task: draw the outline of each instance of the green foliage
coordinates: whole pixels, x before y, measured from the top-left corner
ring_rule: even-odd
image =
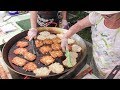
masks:
[[[23,30],[29,30],[31,26],[30,23],[30,19],[25,19],[27,20],[24,20],[16,22]]]
[[[71,14],[75,16],[71,18],[68,18],[69,23],[70,21],[70,26],[74,25],[77,21],[87,16],[89,14],[83,11],[69,11],[67,12]],[[92,42],[91,37],[91,30],[89,26],[88,28],[86,28],[76,34],[80,35],[83,39],[84,39],[89,42]],[[70,17],[69,15],[68,17]]]

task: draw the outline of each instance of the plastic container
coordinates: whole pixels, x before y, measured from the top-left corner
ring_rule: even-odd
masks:
[[[20,13],[17,11],[9,11],[8,13],[12,16],[18,15]]]

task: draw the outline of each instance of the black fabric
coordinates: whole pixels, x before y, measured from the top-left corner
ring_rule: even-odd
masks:
[[[58,11],[38,11],[38,15],[42,18],[47,19],[58,18],[57,15]]]
[[[91,0],[93,1],[89,0],[28,0],[30,1],[26,0],[6,0],[8,1],[4,0],[0,0],[0,9],[7,11],[11,11],[11,10],[15,11],[19,10],[23,11],[21,10],[25,11],[23,10],[27,11],[25,10],[30,11],[32,11],[37,10],[35,11],[42,10],[51,10],[70,11],[70,10],[72,11],[76,10],[87,11],[100,11],[98,10],[102,11],[115,10],[115,11],[117,10],[119,11],[120,9],[119,0]]]

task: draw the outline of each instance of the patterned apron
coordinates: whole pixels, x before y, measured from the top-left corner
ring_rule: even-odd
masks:
[[[57,12],[53,11],[41,11],[41,13],[38,13],[37,24],[39,25],[37,26],[46,27],[50,26],[55,27],[60,26],[58,25],[59,23],[58,16],[56,15],[59,15],[55,13]],[[54,13],[56,14],[53,14],[53,17],[52,14],[49,13]]]
[[[118,44],[118,41],[120,45],[120,34],[119,32],[120,30],[117,30],[115,35],[114,37],[116,38],[112,39],[114,41],[110,41],[109,35],[108,37],[107,34],[101,32],[97,30],[97,28],[100,23],[103,19],[103,18],[102,16],[98,22],[97,22],[95,26],[90,29],[94,30],[92,31],[93,47],[93,53],[94,61],[91,62],[94,63],[96,69],[97,68],[99,73],[99,75],[98,73],[99,78],[105,78],[105,77],[107,73],[105,72],[110,72],[114,67],[115,66],[119,59],[120,62],[120,55],[118,55],[120,50],[120,47]],[[118,53],[116,52],[117,50],[118,52]],[[99,37],[100,35],[100,39]],[[116,42],[116,46],[115,44]],[[117,47],[118,45],[119,47]],[[120,64],[119,62],[118,64]],[[111,44],[112,43],[114,44]]]

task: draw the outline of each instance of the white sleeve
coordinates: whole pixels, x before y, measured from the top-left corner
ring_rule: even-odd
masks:
[[[100,18],[102,16],[94,11],[90,13],[89,16],[89,20],[91,24],[95,25]]]

